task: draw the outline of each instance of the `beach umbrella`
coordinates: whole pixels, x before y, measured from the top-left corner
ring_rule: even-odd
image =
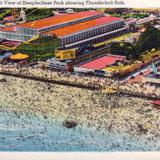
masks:
[[[10,58],[12,60],[23,60],[28,58],[29,56],[27,54],[17,53],[18,54],[11,55]]]

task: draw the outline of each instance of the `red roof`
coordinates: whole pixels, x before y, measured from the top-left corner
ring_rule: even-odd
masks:
[[[2,19],[5,21],[13,21],[13,16],[8,16]]]
[[[85,11],[83,12],[79,12],[72,14],[63,14],[54,16],[47,18],[42,19],[29,22],[18,25],[18,26],[23,27],[37,29],[44,28],[50,26],[52,26],[63,23],[70,21],[71,21],[83,18],[92,16],[97,15],[101,14],[99,13],[101,12],[91,11]]]
[[[138,75],[136,76],[132,79],[133,78],[129,79],[128,80],[128,84],[137,83],[141,82],[143,77],[142,75]]]
[[[16,31],[16,26],[9,26],[11,27],[6,27],[0,28],[0,31],[8,32],[12,32]]]
[[[2,44],[5,45],[12,45],[16,46],[20,44],[20,42],[14,41],[3,41]]]
[[[160,71],[160,66],[157,67],[158,71]]]
[[[160,106],[160,100],[154,100],[156,101],[152,101],[151,104],[158,105]]]
[[[152,68],[148,68],[146,71],[145,70],[143,74],[146,75],[150,74],[152,70],[150,69]]]
[[[63,37],[64,36],[74,33],[84,30],[86,30],[93,27],[99,26],[104,24],[113,22],[114,21],[120,20],[120,18],[108,16],[104,16],[106,17],[103,17],[92,20],[81,23],[76,24],[69,26],[57,29],[50,31],[42,33],[45,34],[52,34],[50,35],[55,34],[57,36]]]
[[[97,69],[98,70],[106,67],[107,66],[114,64],[117,60],[123,60],[124,58],[116,56],[103,56],[105,57],[101,57],[94,60],[81,65],[79,67],[83,68],[92,69]]]

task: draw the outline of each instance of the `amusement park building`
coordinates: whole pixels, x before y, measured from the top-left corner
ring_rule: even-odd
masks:
[[[13,27],[9,27],[0,29],[0,38],[9,40],[20,41],[24,42],[24,41],[28,40],[33,37],[33,36],[38,35],[43,32],[44,32],[71,25],[89,20],[98,18],[104,16],[103,13],[98,12],[94,11],[87,11],[83,12],[80,12],[72,14],[62,14],[50,17],[25,23],[19,24]]]
[[[43,33],[43,35],[52,35],[54,34],[61,39],[62,45],[65,49],[66,48],[78,47],[87,43],[87,44],[91,44],[103,41],[105,40],[124,33],[128,30],[128,28],[125,24],[123,19],[109,16],[105,16],[92,20],[87,21],[82,23],[76,24],[62,28],[58,29]]]
[[[87,43],[87,44],[91,44],[103,41],[105,40],[124,33],[128,31],[128,26],[127,26],[122,18],[118,18],[109,16],[105,16],[103,13],[94,11],[86,11],[84,12],[80,12],[72,14],[66,14],[58,15],[51,17],[43,19],[25,23],[16,25],[15,27],[9,28],[4,28],[0,30],[0,38],[9,40],[20,41],[24,42],[37,35],[47,36],[51,36],[55,35],[61,39],[61,42],[62,48],[69,48],[78,47]]]

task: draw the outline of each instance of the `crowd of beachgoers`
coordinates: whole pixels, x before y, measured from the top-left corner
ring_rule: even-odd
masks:
[[[64,71],[60,72],[54,71],[49,70],[42,67],[32,68],[34,67],[21,67],[16,64],[12,64],[14,65],[0,65],[0,71],[15,74],[23,75],[31,77],[37,77],[46,79],[51,80],[57,81],[61,81],[72,84],[76,84],[85,86],[94,87],[99,89],[104,90],[107,88],[111,88],[116,90],[120,92],[121,91],[127,93],[129,93],[139,95],[148,96],[159,98],[160,94],[160,90],[159,87],[153,86],[143,83],[143,81],[140,83],[129,84],[129,83],[118,81],[108,78],[104,77],[106,78],[91,76],[87,76],[76,74],[72,74],[68,72]]]
[[[36,81],[23,79],[19,78],[15,78],[10,76],[1,76],[1,78],[5,78],[7,80],[4,82],[0,82],[0,86],[1,88],[0,92],[1,96],[0,100],[1,112],[5,112],[14,111],[19,119],[21,119],[21,115],[26,114],[30,115],[30,113],[35,116],[39,114],[42,115],[46,120],[48,117],[59,118],[65,120],[67,119],[76,121],[80,127],[81,126],[91,128],[96,131],[102,132],[104,135],[109,133],[126,135],[130,140],[135,138],[137,143],[143,140],[147,144],[153,143],[151,148],[148,150],[160,150],[160,141],[159,143],[160,135],[159,136],[160,128],[160,117],[159,115],[160,111],[153,108],[149,101],[138,98],[135,98],[122,95],[108,95],[95,91],[58,85],[50,83]],[[129,145],[124,135],[124,145]],[[7,123],[9,124],[11,123],[12,119]],[[136,143],[135,145],[135,151],[136,149]]]

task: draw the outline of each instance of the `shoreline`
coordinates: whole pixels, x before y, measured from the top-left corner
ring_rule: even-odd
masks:
[[[79,126],[82,126],[88,128],[93,128],[93,130],[102,132],[105,136],[108,132],[122,134],[126,133],[130,137],[143,139],[146,141],[155,143],[159,142],[159,135],[160,129],[158,125],[160,122],[159,111],[152,108],[148,101],[137,98],[132,98],[117,96],[111,96],[99,93],[92,91],[75,88],[53,84],[39,82],[37,81],[21,79],[16,78],[7,76],[8,77],[3,76],[8,80],[4,83],[0,83],[1,90],[0,92],[1,96],[0,103],[1,109],[7,110],[14,111],[18,113],[26,113],[41,114],[44,118],[45,116],[58,119],[62,118],[63,120],[67,119],[71,119],[77,121]],[[138,126],[139,124],[143,126],[148,131],[145,133],[141,133]]]
[[[13,121],[6,128],[4,125],[0,126],[0,135],[3,140],[0,144],[4,144],[4,138],[8,145],[1,147],[1,151],[31,151],[29,150],[36,151],[59,151],[57,152],[66,151],[108,151],[112,152],[119,151],[159,151],[152,146],[156,145],[152,142],[147,142],[142,136],[138,139],[130,136],[124,133],[120,133],[108,132],[104,134],[104,132],[98,131],[93,128],[88,128],[83,126],[79,126],[74,129],[67,129],[62,126],[62,119],[50,118],[45,119],[39,115],[36,118],[33,114],[28,117],[28,115],[22,114],[20,119],[17,119],[13,112],[10,111],[5,114],[6,119],[13,117]],[[43,143],[47,141],[45,146],[49,146],[49,142],[55,143],[47,149],[43,146],[42,149],[33,143],[31,149],[28,145],[26,146],[22,144],[31,138],[33,142],[38,135],[39,143]],[[75,148],[77,144],[85,144],[85,147],[81,147]],[[65,145],[61,148],[55,149],[58,144]],[[52,136],[55,138],[51,140],[49,134],[48,136],[49,132],[52,132]],[[8,144],[8,140],[12,141],[12,145]],[[19,121],[21,120],[26,122],[24,123],[29,125],[23,125],[25,124]],[[20,141],[17,146],[16,141]],[[19,149],[19,145],[23,147]],[[35,133],[35,127],[36,129],[36,136]],[[14,124],[16,120],[16,125]],[[7,134],[6,136],[5,131]]]

